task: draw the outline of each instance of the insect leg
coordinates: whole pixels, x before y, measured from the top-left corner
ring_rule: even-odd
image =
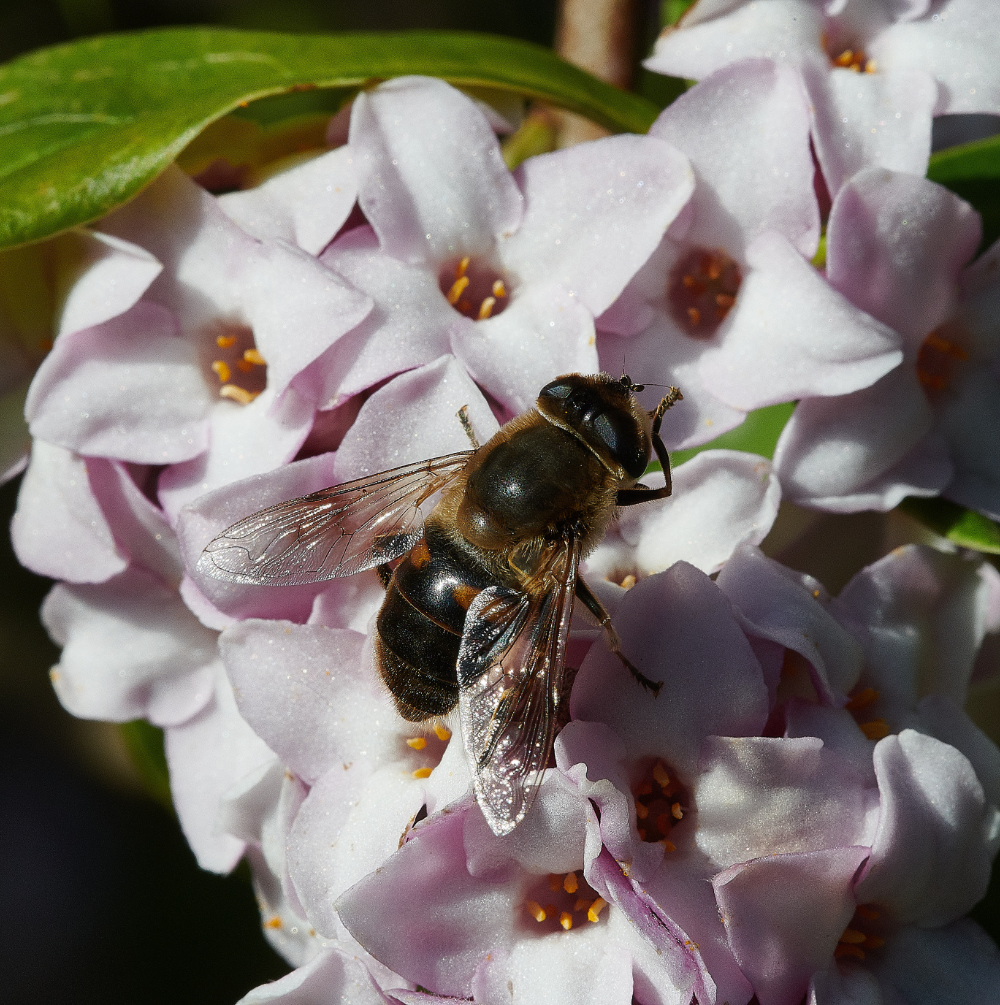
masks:
[[[649,690],[656,696],[662,687],[662,682],[653,681],[640,672],[622,653],[619,636],[612,626],[610,617],[597,597],[590,589],[582,578],[578,575],[576,580],[575,589],[576,595],[587,608],[597,619],[604,631],[609,648],[629,671],[640,685]]]
[[[478,450],[480,446],[479,442],[468,418],[468,405],[463,405],[456,414],[462,426],[474,449]]]
[[[641,486],[620,490],[617,494],[615,503],[619,506],[629,506],[664,498],[671,495],[672,485],[669,455],[660,435],[660,429],[664,413],[683,397],[679,389],[672,386],[652,414],[652,442],[655,454],[661,466],[666,484],[657,490]]]
[[[383,589],[387,589],[392,577],[392,569],[388,563],[378,564],[376,570],[378,575],[383,588]]]

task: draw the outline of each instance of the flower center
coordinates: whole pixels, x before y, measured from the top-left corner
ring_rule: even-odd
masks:
[[[485,263],[466,256],[456,263],[450,264],[443,269],[439,279],[439,286],[449,303],[460,313],[474,320],[485,320],[502,312],[509,302],[509,291],[505,279],[499,271]]]
[[[421,779],[429,777],[440,761],[447,743],[451,737],[451,731],[439,720],[431,720],[432,735],[419,735],[406,739],[405,743],[412,750],[419,754],[418,761],[420,765],[411,772],[414,778]]]
[[[821,37],[821,44],[829,59],[832,67],[848,69],[854,72],[876,73],[877,69],[876,60],[868,58],[863,48],[859,45],[844,47],[844,39],[840,40],[839,44],[830,40],[824,33]]]
[[[877,741],[889,735],[893,731],[884,718],[870,718],[871,707],[880,697],[879,692],[871,687],[854,689],[845,707],[855,718],[859,726],[869,740]]]
[[[585,920],[595,924],[600,921],[607,902],[597,894],[579,872],[572,872],[565,874],[550,874],[545,885],[540,882],[528,890],[529,896],[524,903],[525,912],[535,922],[531,927],[540,934],[572,929],[575,923],[582,924]]]
[[[736,262],[721,249],[693,248],[674,265],[668,280],[667,297],[671,315],[682,331],[692,337],[706,339],[713,336],[733,306],[742,280],[741,270]]]
[[[969,356],[959,345],[945,337],[941,327],[926,336],[918,351],[916,363],[917,376],[925,391],[931,394],[943,391],[950,382],[955,363],[968,360]]]
[[[641,840],[648,843],[660,842],[668,853],[676,850],[676,846],[669,838],[672,829],[683,819],[691,804],[690,797],[674,772],[669,770],[662,760],[657,760],[644,773],[632,790],[635,801],[638,833]]]
[[[882,913],[874,905],[859,905],[850,923],[841,936],[834,952],[835,958],[852,957],[864,961],[867,951],[879,948],[885,944],[884,936],[875,934],[875,930],[885,928],[876,924],[882,917]]]
[[[267,363],[255,347],[252,329],[245,326],[233,323],[220,323],[213,326],[214,342],[210,367],[219,383],[219,396],[245,405],[251,402],[266,388]]]

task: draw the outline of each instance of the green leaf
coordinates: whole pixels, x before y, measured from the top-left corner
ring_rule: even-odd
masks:
[[[1000,237],[1000,135],[952,147],[932,155],[928,170],[928,178],[941,184],[972,204],[983,217],[983,241],[981,247],[987,247]]]
[[[101,217],[149,184],[207,125],[246,102],[276,94],[316,88],[359,88],[385,78],[407,74],[435,75],[461,85],[488,87],[537,99],[575,111],[611,129],[644,132],[656,117],[657,108],[641,97],[618,90],[562,60],[543,47],[515,39],[472,33],[349,33],[327,36],[178,28],[91,38],[34,52],[0,67],[0,248],[33,241]]]
[[[119,732],[150,794],[170,810],[172,805],[168,768],[164,750],[164,740],[163,731],[143,720],[136,720],[119,724]]]
[[[721,435],[714,440],[699,447],[674,452],[670,454],[672,467],[678,465],[705,450],[712,449],[724,449],[739,450],[757,454],[772,459],[780,433],[790,418],[795,406],[794,402],[770,406],[750,412],[744,422],[739,426]]]
[[[934,532],[960,546],[989,554],[1000,554],[1000,525],[981,514],[939,497],[931,498],[907,497],[899,506],[900,510],[922,523]]]

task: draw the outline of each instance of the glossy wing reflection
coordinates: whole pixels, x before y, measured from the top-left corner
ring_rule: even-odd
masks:
[[[460,691],[459,705],[464,743],[478,801],[494,834],[502,835],[511,832],[530,809],[553,746],[564,677],[566,646],[572,611],[579,554],[578,541],[553,544],[537,578],[539,588],[524,593],[495,586],[482,591],[470,606],[458,659]]]

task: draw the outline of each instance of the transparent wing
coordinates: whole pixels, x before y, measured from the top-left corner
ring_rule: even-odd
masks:
[[[579,558],[579,542],[552,544],[537,579],[539,587],[526,594],[495,585],[481,592],[469,608],[458,659],[460,690],[459,704],[464,744],[478,802],[493,832],[501,836],[513,830],[530,808],[552,749],[555,735],[565,667],[565,657]]]
[[[209,543],[198,560],[198,571],[227,582],[263,585],[300,585],[348,576],[402,556],[419,541],[423,529],[419,505],[452,480],[465,466],[473,451],[462,451],[384,471],[268,507],[234,524]]]

